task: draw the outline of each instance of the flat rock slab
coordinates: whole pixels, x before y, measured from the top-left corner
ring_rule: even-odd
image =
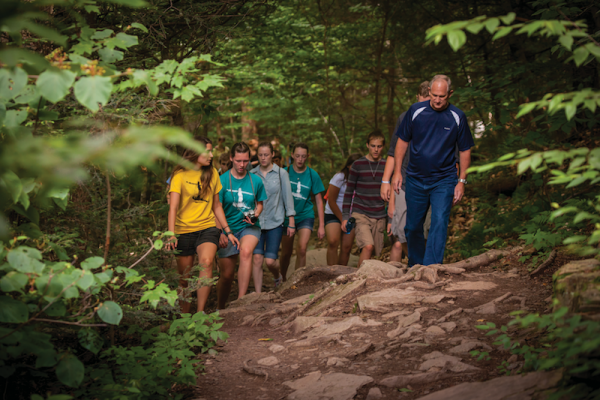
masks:
[[[339,373],[334,373],[323,375],[320,371],[310,373],[302,378],[295,381],[287,381],[282,384],[296,391],[285,397],[289,400],[314,400],[318,399],[337,400],[350,400],[354,398],[360,388],[365,385],[373,382],[372,378],[368,376]]]
[[[270,356],[270,357],[263,358],[257,361],[258,364],[262,366],[273,366],[279,364],[279,360],[275,357],[274,356]]]
[[[359,307],[361,311],[365,311],[369,310],[374,311],[388,311],[390,307],[401,304],[405,304],[408,305],[423,301],[426,297],[434,297],[427,293],[421,292],[414,290],[392,289],[387,289],[380,291],[366,294],[357,298]]]
[[[478,368],[461,362],[461,359],[453,356],[443,355],[443,356],[430,359],[426,361],[419,366],[419,370],[424,371],[428,371],[433,367],[442,368],[446,368],[451,371],[457,373],[461,372],[474,371],[480,370]]]
[[[449,285],[444,289],[447,291],[471,291],[490,290],[496,288],[497,284],[487,281],[463,281],[459,282],[456,282]]]
[[[369,259],[362,262],[360,267],[356,273],[359,275],[371,278],[388,279],[392,279],[401,277],[404,273],[403,271],[395,266],[389,264],[381,261]]]
[[[559,371],[552,371],[548,372],[535,372],[524,375],[508,376],[496,378],[489,381],[483,382],[463,383],[419,398],[418,400],[458,400],[471,399],[504,400],[512,399],[519,400],[526,400],[538,398],[536,394],[555,387],[561,379],[562,375]]]
[[[291,329],[294,335],[297,335],[314,326],[318,324],[319,325],[325,324],[325,323],[339,320],[339,318],[329,317],[311,317],[299,316],[292,322]]]
[[[493,349],[485,343],[478,341],[472,340],[474,341],[463,341],[461,344],[450,349],[449,352],[455,354],[460,354],[467,353],[474,349],[478,348],[482,348],[487,351],[491,351]]]
[[[327,323],[313,329],[307,334],[307,338],[311,338],[331,335],[344,332],[354,327],[365,327],[370,325],[366,322],[364,322],[360,317],[357,316],[349,318],[346,318],[340,321]]]
[[[325,310],[338,301],[360,288],[366,283],[366,279],[361,279],[342,285],[340,285],[334,289],[323,299],[317,304],[310,309],[306,314],[309,315],[315,315]]]
[[[251,304],[260,303],[270,302],[275,299],[279,297],[278,295],[262,292],[260,293],[255,292],[248,294],[239,299],[235,300],[230,303],[229,308],[236,308],[246,306]]]
[[[291,305],[304,303],[308,301],[314,297],[314,294],[308,294],[301,296],[290,299],[280,304],[285,305]]]

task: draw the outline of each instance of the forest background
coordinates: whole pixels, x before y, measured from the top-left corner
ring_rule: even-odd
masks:
[[[466,112],[477,141],[473,156],[476,174],[470,175],[466,200],[453,211],[448,259],[466,258],[491,248],[526,243],[537,251],[521,260],[534,269],[554,248],[564,245],[581,255],[597,256],[600,237],[598,190],[600,162],[596,108],[600,104],[598,66],[599,3],[595,1],[420,1],[268,1],[114,0],[105,2],[89,0],[24,1],[4,0],[0,17],[0,120],[2,125],[0,155],[0,261],[0,366],[1,388],[21,398],[66,392],[72,397],[123,398],[151,398],[180,393],[202,367],[194,353],[212,351],[217,341],[226,338],[216,315],[177,315],[176,275],[169,268],[171,256],[161,251],[166,225],[165,182],[183,147],[195,147],[190,135],[226,138],[227,143],[248,139],[275,140],[286,157],[288,144],[302,140],[311,146],[310,164],[327,182],[351,152],[365,152],[365,136],[376,128],[392,134],[398,115],[413,103],[418,85],[439,72],[451,76],[455,92],[451,102]]]

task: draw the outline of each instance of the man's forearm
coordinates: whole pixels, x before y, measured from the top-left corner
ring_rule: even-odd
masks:
[[[395,157],[391,156],[388,156],[386,162],[383,176],[382,181],[385,181],[389,182],[394,171],[395,165]]]
[[[394,155],[394,174],[401,174],[401,168],[406,152],[408,148],[408,142],[403,141],[402,139],[398,139]]]

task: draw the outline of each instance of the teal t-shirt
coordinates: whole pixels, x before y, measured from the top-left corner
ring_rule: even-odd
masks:
[[[257,202],[266,200],[267,197],[262,180],[257,176],[248,172],[243,179],[237,179],[230,174],[231,171],[228,171],[220,177],[222,189],[219,193],[219,198],[222,204],[227,222],[232,232],[236,233],[251,225],[244,221],[244,212],[255,209]],[[254,225],[260,227],[258,220]]]
[[[312,168],[308,167],[301,173],[297,173],[291,165],[288,170],[292,193],[294,200],[294,209],[296,212],[295,219],[296,223],[305,219],[315,217],[314,213],[313,204],[311,198],[311,192],[315,195],[324,191],[325,189],[321,179],[317,173]]]

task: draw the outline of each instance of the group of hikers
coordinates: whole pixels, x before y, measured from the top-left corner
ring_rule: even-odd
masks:
[[[316,227],[318,239],[327,238],[327,265],[347,265],[354,240],[360,251],[359,264],[382,253],[385,231],[393,240],[390,261],[401,261],[403,254],[407,254],[409,266],[442,263],[444,254],[451,206],[461,200],[466,182],[466,171],[470,163],[470,149],[474,144],[465,114],[448,101],[452,94],[450,77],[437,74],[431,81],[420,84],[416,103],[399,117],[391,141],[387,159],[383,158],[387,138],[378,129],[366,137],[367,155],[351,154],[338,173],[331,178],[327,192],[318,173],[308,166],[309,148],[305,143],[295,143],[291,148],[290,166],[283,168],[281,155],[270,142],[235,143],[229,150],[220,140],[215,149],[209,138],[199,138],[205,149],[201,154],[187,149],[182,156],[196,168],[175,167],[168,183],[169,208],[168,229],[176,234],[166,244],[167,250],[176,250],[181,293],[187,287],[193,266],[201,264],[200,278],[212,278],[213,262],[218,254],[217,309],[225,309],[237,268],[238,299],[246,294],[252,277],[256,292],[261,292],[263,284],[263,262],[273,276],[275,288],[285,280],[296,240],[296,270],[305,266],[308,243]],[[198,311],[204,311],[211,288],[205,285],[197,290]],[[181,300],[182,313],[190,313],[191,303]],[[213,167],[214,154],[218,150],[219,170]],[[315,209],[319,223],[315,226]],[[193,262],[197,253],[198,263]]]

